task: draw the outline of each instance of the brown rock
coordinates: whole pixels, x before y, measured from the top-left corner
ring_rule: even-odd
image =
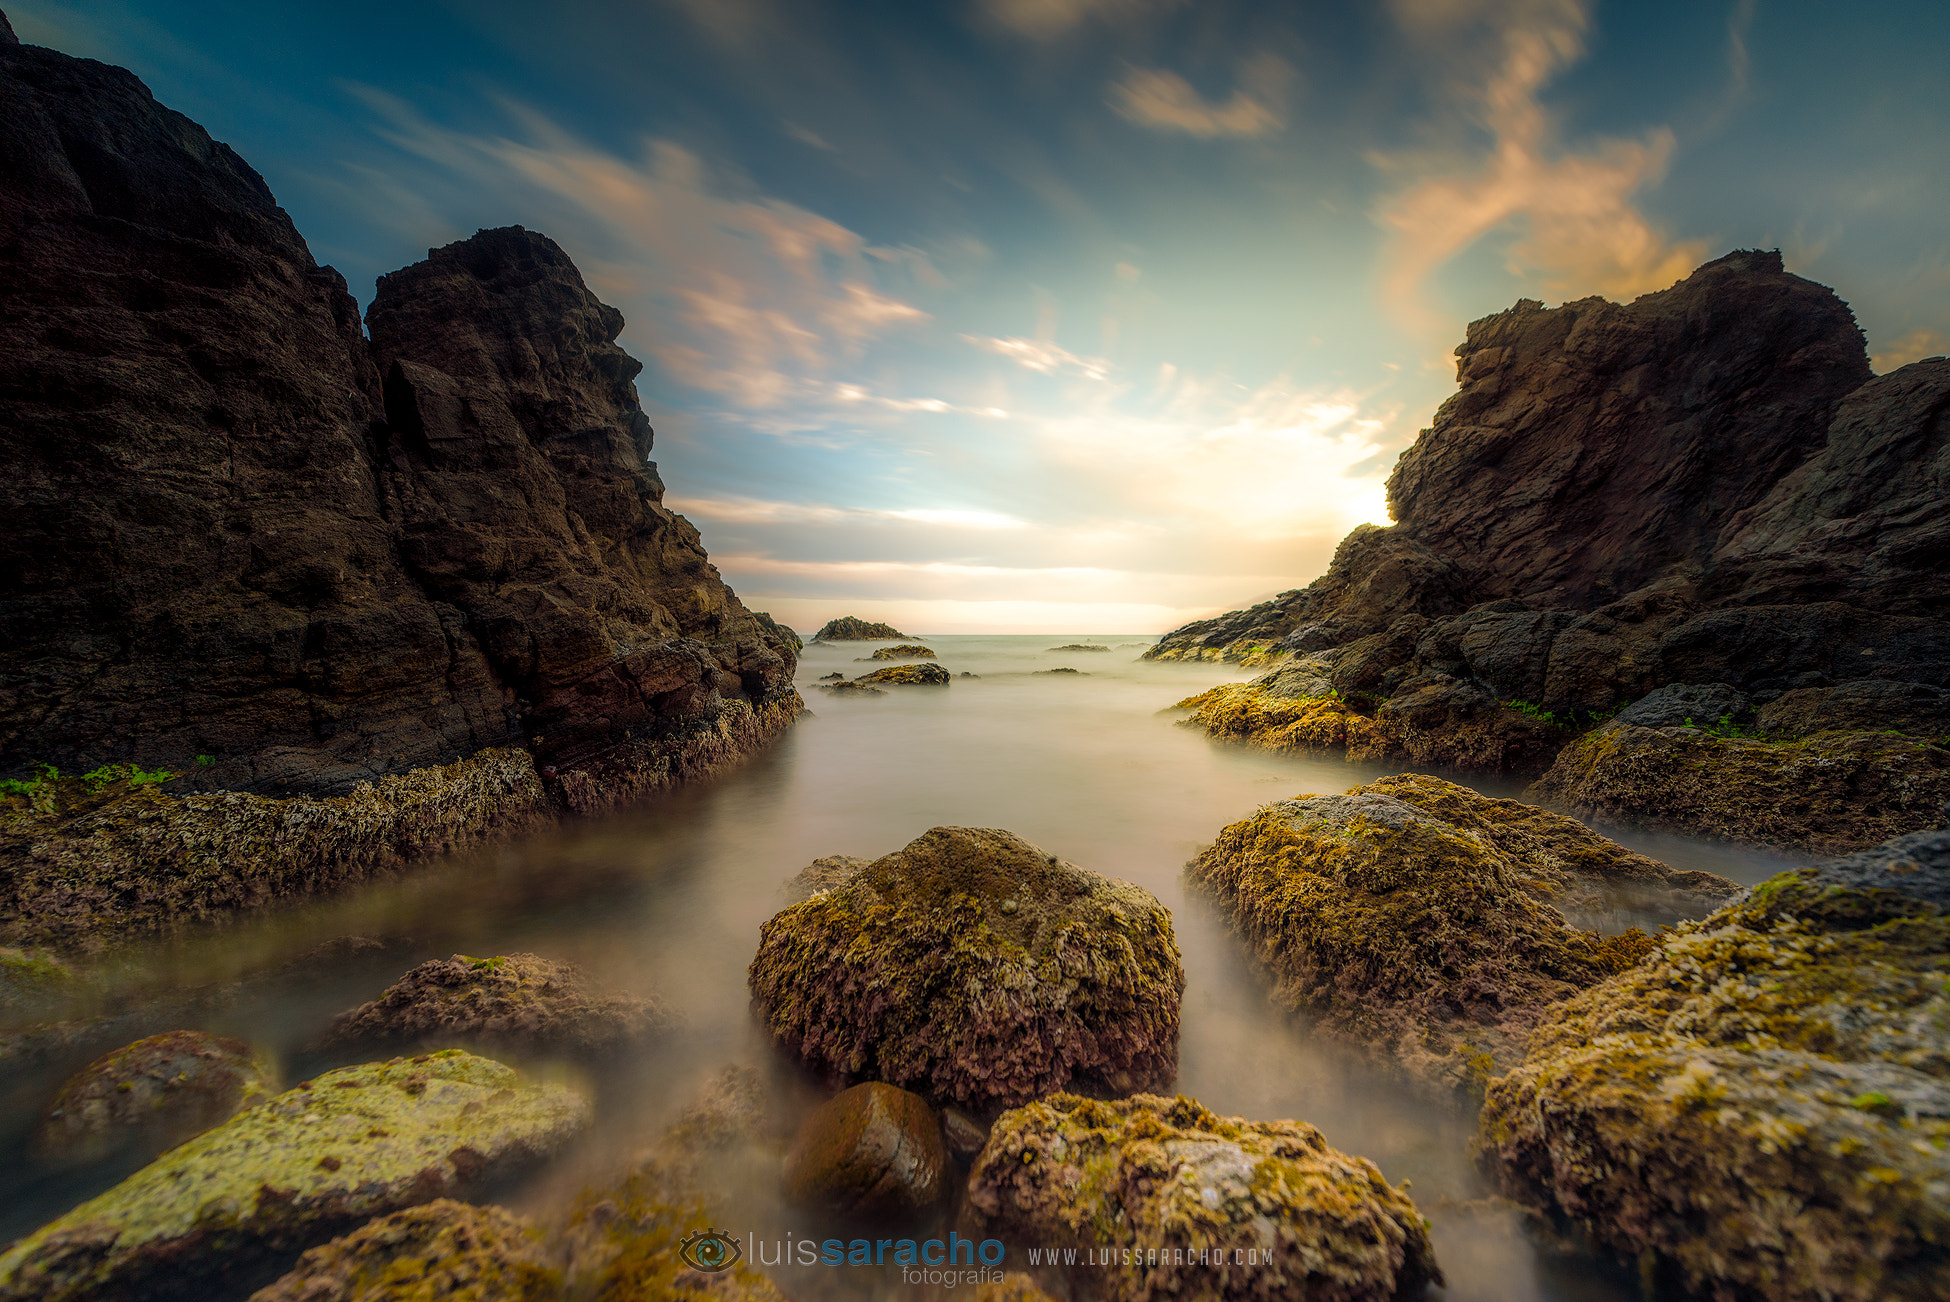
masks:
[[[273,1070],[244,1042],[199,1031],[172,1031],[150,1036],[101,1057],[70,1078],[44,1113],[31,1142],[36,1155],[47,1161],[89,1161],[136,1143],[159,1151],[207,1129],[266,1098],[276,1088]]]
[[[950,1154],[961,1162],[971,1161],[987,1141],[988,1129],[958,1109],[949,1106],[941,1111],[943,1139]]]
[[[429,1047],[463,1044],[495,1045],[534,1052],[557,1051],[588,1054],[616,1050],[674,1025],[675,1017],[661,1001],[591,988],[586,978],[571,965],[520,953],[489,958],[473,958],[458,954],[418,965],[376,1000],[338,1016],[322,1041],[327,1046],[413,1042]]]
[[[856,684],[913,685],[947,685],[952,677],[947,670],[937,664],[924,662],[890,667],[874,671],[855,680]]]
[[[815,634],[814,641],[871,640],[911,641],[913,636],[901,632],[884,623],[873,623],[848,616],[830,621]]]
[[[377,1218],[360,1229],[306,1252],[290,1272],[251,1295],[251,1302],[397,1302],[416,1296],[463,1302],[554,1302],[562,1296],[560,1268],[545,1247],[540,1226],[501,1207],[484,1207],[444,1199]]]
[[[827,856],[816,860],[784,883],[783,891],[789,901],[796,903],[822,891],[834,889],[846,883],[862,869],[870,865],[870,860],[852,856]]]
[[[867,659],[878,661],[919,658],[935,659],[935,651],[925,646],[910,644],[902,644],[891,647],[877,648]]]
[[[786,1158],[784,1172],[785,1195],[797,1205],[843,1220],[877,1224],[913,1224],[935,1209],[944,1191],[947,1160],[939,1121],[922,1097],[880,1082],[868,1082],[847,1089],[809,1114]]]

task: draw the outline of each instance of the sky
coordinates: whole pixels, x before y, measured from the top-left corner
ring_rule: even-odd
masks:
[[[1626,298],[1663,288],[1733,247],[1781,248],[1790,270],[1834,287],[1854,306],[1878,372],[1950,348],[1950,12],[1940,1],[1405,0],[1254,4],[1209,0],[473,0],[262,4],[261,0],[0,0],[22,40],[125,66],[260,170],[311,245],[369,303],[374,278],[480,228],[521,223],[560,242],[600,297],[622,309],[670,505],[698,524],[715,564],[747,603],[804,632],[845,613],[919,632],[1155,633],[1308,583],[1354,524],[1387,521],[1383,484],[1394,461],[1455,387],[1452,351],[1467,322],[1529,299]]]

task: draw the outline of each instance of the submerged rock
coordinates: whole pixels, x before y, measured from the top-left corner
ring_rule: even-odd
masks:
[[[827,856],[816,860],[784,883],[782,890],[790,902],[797,903],[819,892],[836,888],[849,880],[873,861],[853,856]]]
[[[882,689],[868,686],[863,682],[846,681],[819,685],[820,690],[831,695],[869,697],[887,695]]]
[[[87,1161],[134,1144],[161,1149],[209,1128],[262,1101],[276,1087],[273,1069],[246,1043],[200,1031],[173,1031],[150,1036],[98,1058],[68,1080],[45,1112],[31,1139],[35,1154],[47,1161]]]
[[[1781,873],[1699,924],[1684,925],[1641,965],[1572,999],[1535,1031],[1527,1060],[1490,1088],[1481,1120],[1478,1151],[1511,1196],[1540,1211],[1582,1224],[1595,1239],[1628,1257],[1651,1258],[1674,1286],[1714,1297],[1760,1297],[1787,1302],[1917,1302],[1950,1296],[1950,990],[1950,833],[1911,834],[1836,864]]]
[[[446,1302],[555,1302],[563,1297],[562,1270],[544,1243],[542,1227],[499,1206],[478,1206],[442,1199],[372,1220],[362,1228],[306,1252],[291,1271],[251,1296],[250,1302],[403,1302],[412,1298],[442,1299]]]
[[[1112,649],[1108,645],[1094,644],[1084,644],[1072,643],[1047,649],[1053,652],[1107,652]]]
[[[841,617],[828,622],[814,636],[814,642],[828,642],[848,640],[868,640],[913,641],[912,636],[901,632],[884,623],[873,623],[853,617]]]
[[[675,1025],[675,1016],[660,1000],[596,989],[575,967],[531,954],[475,958],[460,954],[418,965],[375,1000],[338,1016],[322,1041],[325,1046],[414,1042],[431,1046],[461,1042],[496,1045],[528,1052],[560,1051],[589,1054],[614,1050]]]
[[[917,663],[890,667],[874,671],[853,681],[857,684],[918,685],[947,685],[951,680],[951,676],[945,668],[935,663]]]
[[[1058,667],[1040,671],[1031,671],[1036,675],[1056,675],[1091,676],[1073,667]]]
[[[1115,1263],[1091,1271],[1094,1295],[1120,1302],[1165,1297],[1228,1299],[1311,1298],[1408,1302],[1442,1280],[1421,1214],[1404,1192],[1390,1185],[1371,1162],[1334,1151],[1314,1127],[1295,1121],[1256,1122],[1215,1115],[1190,1098],[1143,1095],[1108,1103],[1062,1094],[1003,1114],[970,1175],[965,1213],[981,1236],[1116,1253]],[[1137,1264],[1125,1264],[1126,1249],[1139,1254]]]
[[[1719,735],[1686,728],[1653,729],[1614,720],[1570,744],[1528,794],[1571,808],[1582,817],[1825,853],[1850,851],[1933,823],[1936,810],[1950,797],[1950,747],[1912,738],[1878,733],[1822,733],[1797,742]]]
[[[1071,1085],[1124,1092],[1167,1083],[1175,1076],[1182,972],[1169,914],[1147,890],[1067,864],[1005,830],[940,827],[859,870],[846,882],[778,913],[765,924],[748,976],[758,1014],[776,1038],[817,1072],[844,1083],[876,1078],[978,1112],[1012,1106]]]
[[[1435,778],[1406,775],[1356,787],[1339,796],[1305,796],[1272,804],[1229,828],[1187,866],[1187,876],[1229,908],[1233,923],[1275,975],[1279,1001],[1312,1017],[1316,1032],[1360,1046],[1431,1087],[1474,1090],[1521,1057],[1523,1039],[1549,1005],[1633,964],[1653,943],[1637,929],[1609,938],[1571,926],[1551,901],[1584,904],[1644,892],[1689,901],[1699,913],[1736,888],[1707,874],[1676,874],[1565,819],[1512,801],[1493,800]]]
[[[876,1226],[913,1224],[935,1208],[945,1191],[948,1163],[939,1120],[923,1098],[878,1081],[852,1086],[808,1115],[783,1165],[786,1198],[800,1206],[844,1221],[872,1223]]]
[[[877,648],[867,659],[874,660],[890,660],[920,658],[935,659],[935,651],[925,646],[910,644],[902,644],[897,646]]]
[[[0,1298],[8,1302],[71,1302],[98,1297],[193,1298],[277,1273],[292,1255],[378,1215],[474,1189],[518,1164],[553,1152],[589,1122],[589,1104],[570,1089],[526,1083],[509,1067],[455,1050],[421,1057],[346,1068],[310,1080],[176,1147],[117,1186],[0,1252]]]

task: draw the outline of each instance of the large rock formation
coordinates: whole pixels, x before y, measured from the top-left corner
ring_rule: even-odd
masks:
[[[700,771],[761,743],[799,709],[781,629],[750,614],[717,577],[689,523],[665,509],[617,312],[597,300],[557,245],[519,227],[483,232],[382,279],[362,337],[357,307],[337,272],[318,264],[257,173],[192,121],[158,104],[131,73],[6,39],[0,55],[0,417],[10,527],[0,539],[0,774],[23,775],[41,763],[74,773],[121,760],[176,771],[170,792],[221,788],[277,796],[338,796],[365,782],[506,747],[532,752],[561,805],[587,810]]]
[[[1327,572],[1305,589],[1167,634],[1150,659],[1220,659],[1260,666],[1334,649],[1323,687],[1379,722],[1389,703],[1415,696],[1421,734],[1483,730],[1487,707],[1514,702],[1570,732],[1667,684],[1724,685],[1763,706],[1791,691],[1878,682],[1906,701],[1950,686],[1950,477],[1950,361],[1934,358],[1873,378],[1849,308],[1828,289],[1785,272],[1778,254],[1745,251],[1706,264],[1679,285],[1620,306],[1593,297],[1549,309],[1530,301],[1471,325],[1457,353],[1459,387],[1389,477],[1392,527],[1360,526],[1344,540]],[[1433,762],[1466,763],[1484,747],[1428,745]],[[1909,719],[1883,711],[1884,725],[1927,732],[1941,712]],[[1516,746],[1505,763],[1542,769],[1550,756]]]

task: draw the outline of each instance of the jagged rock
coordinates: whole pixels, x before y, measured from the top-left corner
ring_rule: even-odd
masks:
[[[837,671],[821,677],[819,681],[823,682],[833,680],[844,680],[844,674],[840,672]]]
[[[780,643],[796,654],[804,649],[804,641],[795,631],[780,624],[767,612],[752,612],[754,620]]]
[[[1269,805],[1226,830],[1187,866],[1187,877],[1229,909],[1234,925],[1277,977],[1276,999],[1311,1016],[1314,1032],[1354,1045],[1438,1092],[1479,1090],[1491,1075],[1520,1058],[1524,1038],[1549,1005],[1634,963],[1652,944],[1640,930],[1609,938],[1570,925],[1557,907],[1662,897],[1702,912],[1734,887],[1707,874],[1677,874],[1562,817],[1511,801],[1493,800],[1432,777],[1406,775],[1356,787],[1339,796],[1305,796]]]
[[[843,1221],[868,1223],[878,1227],[913,1224],[935,1209],[945,1192],[948,1161],[939,1120],[922,1097],[878,1081],[852,1086],[808,1115],[783,1165],[786,1198],[801,1207]]]
[[[174,1031],[152,1035],[98,1058],[66,1081],[36,1127],[30,1146],[39,1158],[60,1162],[89,1161],[137,1144],[159,1150],[201,1132],[262,1101],[275,1087],[275,1072],[247,1043],[198,1031]]]
[[[1941,1027],[1950,1011],[1941,974],[1950,963],[1950,834],[1914,833],[1837,864],[1782,873],[1699,924],[1681,926],[1645,963],[1565,1003],[1534,1035],[1527,1060],[1490,1088],[1478,1135],[1478,1151],[1511,1196],[1538,1210],[1582,1225],[1601,1243],[1641,1262],[1667,1291],[1800,1302],[1920,1302],[1950,1294],[1950,1059]]]
[[[1719,683],[1689,685],[1675,683],[1660,688],[1635,701],[1617,716],[1621,723],[1649,728],[1684,727],[1713,728],[1725,720],[1732,724],[1743,724],[1751,718],[1750,703],[1745,695]]]
[[[1787,690],[1755,712],[1755,729],[1768,736],[1803,737],[1831,731],[1897,731],[1950,743],[1950,691],[1922,684],[1867,678],[1837,684],[1833,687],[1811,686]]]
[[[256,172],[120,69],[13,42],[0,45],[0,108],[9,124],[0,171],[0,451],[7,463],[0,773],[45,761],[73,773],[120,761],[179,772],[173,791],[240,789],[267,796],[342,797],[369,783],[528,743],[563,777],[558,803],[589,810],[725,763],[775,735],[801,706],[789,685],[793,654],[723,587],[688,523],[664,509],[631,379],[639,367],[614,345],[622,318],[591,295],[560,248],[518,227],[480,233],[381,281],[363,339],[356,304],[336,271],[319,266]],[[432,848],[410,822],[358,855]],[[310,877],[342,875],[348,865],[326,861]]]
[[[877,648],[870,657],[862,658],[876,661],[919,658],[935,659],[935,651],[925,646],[910,644],[902,644],[897,646]]]
[[[1175,1074],[1182,971],[1168,913],[1148,891],[1063,862],[1004,830],[940,827],[859,870],[842,884],[784,910],[765,923],[748,977],[757,1010],[774,1037],[814,1070],[841,1083],[874,1078],[979,1112],[1019,1103],[1072,1084],[1123,1092],[1169,1082]]]
[[[589,1105],[570,1089],[524,1083],[509,1067],[455,1050],[419,1058],[345,1068],[308,1081],[176,1147],[125,1181],[0,1252],[0,1300],[71,1302],[100,1297],[199,1298],[214,1288],[238,1289],[287,1269],[292,1255],[381,1214],[473,1189],[517,1164],[553,1152],[588,1123]]]
[[[460,954],[419,964],[375,1000],[339,1015],[323,1038],[323,1047],[412,1042],[428,1048],[471,1043],[528,1052],[605,1053],[637,1042],[676,1023],[675,1015],[659,1000],[593,988],[574,966],[525,953],[503,956],[475,958]]]
[[[1112,1252],[1118,1267],[1091,1272],[1097,1296],[1122,1302],[1161,1297],[1226,1299],[1309,1298],[1409,1302],[1442,1280],[1421,1214],[1403,1191],[1389,1184],[1371,1162],[1333,1150],[1316,1128],[1296,1121],[1257,1122],[1215,1115],[1190,1098],[1145,1095],[1108,1103],[1060,1094],[1002,1115],[971,1173],[965,1209],[977,1233],[1020,1242]],[[1123,1265],[1126,1248],[1141,1253],[1140,1264]],[[1153,1247],[1191,1250],[1191,1254],[1163,1250],[1152,1263],[1147,1251]],[[1224,1255],[1223,1265],[1199,1256],[1200,1249]]]
[[[1912,737],[1873,733],[1826,732],[1798,741],[1773,741],[1680,728],[1646,729],[1615,720],[1573,741],[1526,794],[1569,809],[1585,818],[1825,853],[1850,851],[1931,823],[1950,791],[1950,748]]]
[[[835,619],[824,625],[814,637],[814,642],[827,642],[849,640],[869,640],[912,641],[912,635],[903,633],[884,623],[872,623],[848,616]]]
[[[858,684],[921,685],[947,685],[953,678],[945,668],[937,664],[924,662],[890,667],[871,672],[853,681]]]
[[[375,1219],[359,1229],[305,1253],[292,1270],[251,1296],[250,1302],[401,1302],[414,1296],[461,1302],[555,1302],[562,1297],[561,1269],[544,1244],[542,1226],[498,1206],[479,1207],[445,1198]]]

